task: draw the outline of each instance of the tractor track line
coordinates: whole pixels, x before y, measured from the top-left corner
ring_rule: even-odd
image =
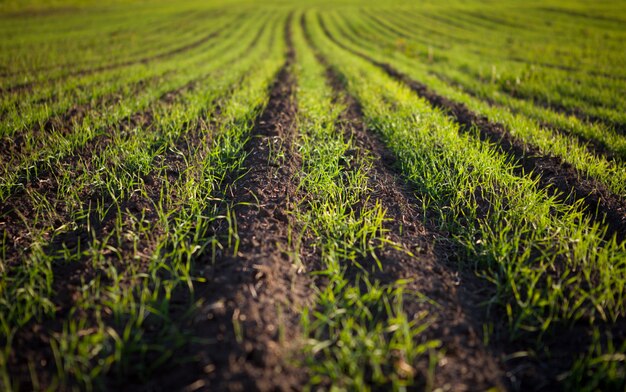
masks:
[[[247,171],[225,195],[233,207],[240,242],[236,256],[232,254],[233,249],[227,249],[212,263],[210,254],[202,257],[195,263],[204,268],[207,283],[197,287],[196,296],[205,302],[191,327],[196,337],[210,339],[210,343],[191,344],[181,355],[194,357],[194,363],[172,368],[169,374],[155,381],[166,388],[179,388],[186,385],[211,390],[299,390],[306,381],[306,373],[287,362],[295,348],[299,345],[300,315],[299,309],[311,299],[310,278],[297,267],[290,258],[289,234],[295,223],[288,211],[294,208],[298,199],[296,182],[300,161],[294,149],[296,106],[294,94],[295,82],[290,71],[295,61],[288,21],[286,31],[288,50],[286,63],[279,72],[271,89],[269,102],[256,122],[250,139],[245,148],[247,155],[244,165]],[[277,152],[284,154],[284,158],[275,158]]]
[[[331,35],[321,18],[319,23],[327,37],[338,46],[380,68],[394,79],[406,85],[421,97],[425,99],[434,107],[444,110],[461,126],[461,131],[468,132],[475,128],[479,131],[481,140],[495,143],[504,153],[508,154],[522,166],[515,171],[521,176],[529,175],[538,180],[541,187],[556,195],[564,202],[570,203],[581,200],[586,207],[587,214],[595,221],[605,222],[607,229],[607,238],[616,235],[619,241],[626,240],[626,202],[600,182],[581,173],[570,164],[557,157],[545,155],[537,147],[526,144],[513,137],[502,124],[491,122],[487,117],[476,114],[461,103],[454,102],[432,91],[428,87],[400,72],[387,63],[378,62],[365,54],[344,45]]]

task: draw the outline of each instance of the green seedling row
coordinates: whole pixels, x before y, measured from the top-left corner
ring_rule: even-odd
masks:
[[[326,383],[351,390],[367,390],[376,386],[388,386],[398,390],[414,384],[412,367],[404,369],[398,364],[389,363],[389,358],[395,356],[412,365],[419,358],[432,356],[436,358],[437,341],[417,342],[421,331],[427,327],[426,314],[422,314],[417,318],[403,309],[403,299],[413,294],[405,291],[406,282],[399,281],[384,285],[368,277],[368,272],[372,269],[385,270],[386,266],[380,264],[366,265],[366,259],[374,257],[384,247],[391,246],[384,226],[387,218],[381,204],[372,197],[368,180],[372,156],[366,151],[352,160],[348,168],[341,163],[351,159],[349,152],[357,149],[353,139],[340,127],[339,116],[346,108],[333,94],[324,70],[305,40],[298,17],[294,18],[293,31],[294,46],[297,51],[296,73],[299,88],[297,96],[300,137],[299,150],[303,164],[300,187],[309,196],[303,200],[300,208],[294,212],[300,225],[307,230],[300,235],[315,238],[315,245],[321,252],[321,269],[312,273],[329,279],[325,286],[317,295],[315,307],[303,315],[304,331],[308,338],[305,350],[307,354],[306,364],[311,368],[311,386]],[[356,277],[349,277],[348,270],[359,271]],[[359,209],[351,208],[360,204],[366,204]]]

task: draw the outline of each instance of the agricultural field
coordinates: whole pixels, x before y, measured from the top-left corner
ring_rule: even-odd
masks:
[[[81,390],[212,391],[229,390],[626,391],[626,1],[538,0],[393,0],[260,0],[152,0],[3,0],[0,9],[0,391]]]

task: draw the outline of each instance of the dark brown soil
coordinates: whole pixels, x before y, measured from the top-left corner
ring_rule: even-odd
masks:
[[[424,216],[417,209],[418,202],[407,185],[401,179],[395,168],[395,158],[379,139],[368,132],[362,121],[362,114],[356,102],[349,97],[348,111],[345,116],[346,131],[353,137],[362,153],[370,154],[375,157],[372,169],[369,175],[372,192],[369,204],[379,200],[389,220],[384,227],[389,230],[388,238],[403,248],[404,252],[387,246],[379,255],[384,273],[372,275],[387,284],[400,279],[411,279],[408,289],[425,295],[438,305],[418,302],[415,298],[404,302],[406,313],[416,315],[425,309],[432,317],[430,326],[422,335],[423,341],[441,340],[444,352],[435,369],[435,385],[451,391],[486,390],[493,387],[503,388],[505,381],[504,371],[497,358],[482,342],[482,320],[479,303],[486,298],[478,294],[477,288],[484,290],[484,284],[477,279],[471,271],[459,271],[453,261],[454,251],[448,239],[442,234],[428,229],[421,222]],[[427,363],[417,365],[425,376],[428,370]],[[334,86],[339,87],[335,78]],[[408,251],[416,256],[411,258]]]
[[[55,130],[61,132],[65,135],[71,134],[73,129],[79,124],[94,110],[99,109],[104,113],[106,108],[118,104],[121,98],[119,95],[110,95],[98,100],[97,104],[87,103],[74,106],[62,114],[53,115],[46,120],[42,125],[35,125],[31,131],[22,131],[25,132],[30,132],[35,140],[34,145],[30,146],[33,151],[48,146],[47,134]],[[0,163],[7,169],[14,164],[13,161],[19,158],[23,154],[23,150],[26,140],[22,133],[3,137],[0,141],[0,150],[8,153],[0,158]],[[19,160],[14,163],[19,165]],[[137,87],[141,88],[141,84]]]
[[[517,170],[519,175],[531,175],[539,181],[540,186],[559,196],[562,201],[572,203],[579,200],[585,205],[588,215],[594,219],[606,223],[608,237],[616,235],[619,241],[626,240],[626,201],[612,192],[600,182],[581,173],[570,164],[559,158],[543,154],[537,147],[526,144],[515,138],[509,132],[502,124],[491,122],[487,117],[474,113],[463,104],[449,100],[433,91],[425,85],[412,79],[386,63],[382,63],[375,60],[363,53],[350,49],[336,40],[320,20],[326,34],[335,44],[383,69],[388,74],[408,86],[432,105],[449,113],[465,132],[471,132],[474,128],[479,131],[481,139],[496,143],[503,152],[508,154],[522,166]]]
[[[197,297],[203,300],[204,306],[199,310],[191,327],[194,336],[209,341],[190,345],[182,355],[193,358],[193,363],[175,368],[155,383],[167,390],[183,385],[187,386],[185,390],[299,390],[306,381],[306,372],[299,368],[293,350],[299,346],[300,310],[310,302],[312,292],[310,279],[303,268],[295,264],[291,254],[295,251],[289,241],[290,232],[296,226],[288,212],[294,209],[297,202],[296,181],[300,163],[294,150],[296,105],[294,101],[294,81],[290,72],[294,54],[289,40],[289,51],[286,64],[279,73],[270,93],[269,103],[254,127],[251,138],[246,147],[247,157],[243,165],[248,171],[226,194],[232,202],[240,242],[235,256],[232,248],[224,250],[213,263],[210,254],[196,261],[199,268],[203,268],[207,283],[197,287]],[[223,235],[227,235],[227,228],[223,228]]]
[[[23,188],[16,188],[16,192],[5,200],[0,208],[0,227],[8,242],[5,255],[6,266],[16,263],[24,256],[24,251],[30,243],[28,224],[36,218],[35,211],[27,194],[32,191],[42,194],[56,210],[55,225],[58,226],[71,221],[66,200],[59,198],[57,179],[58,174],[57,169],[40,160],[34,167],[28,168],[20,175],[17,182],[24,184]],[[92,170],[91,158],[108,146],[112,139],[112,132],[124,132],[135,127],[150,128],[153,121],[153,113],[151,109],[133,114],[127,118],[122,119],[119,123],[100,133],[75,152],[64,158],[58,163],[58,167],[66,168],[71,167],[75,168],[72,175],[78,175],[83,171]],[[72,109],[64,115],[50,120],[44,125],[44,131],[49,131],[49,126],[68,133],[72,132],[75,123],[86,116],[89,108],[85,106]],[[71,244],[85,243],[90,234],[83,231],[88,219],[85,219],[78,229],[58,238],[48,249],[62,251],[67,242]],[[186,92],[194,89],[198,83],[202,82],[202,78],[193,80],[188,83],[161,96],[159,102],[171,105]],[[112,203],[111,197],[103,198],[97,190],[84,189],[82,199],[95,205],[99,202],[106,206]],[[98,228],[100,224],[94,213],[88,218],[92,226]],[[252,42],[250,48],[257,43],[265,27],[263,27]],[[174,159],[176,154],[168,152],[164,160]],[[111,212],[101,220],[105,222],[113,217]],[[153,175],[148,175],[145,180],[149,184]],[[184,137],[179,143],[189,143]],[[52,222],[42,221],[39,223],[47,225]],[[191,135],[192,138],[199,135]],[[200,123],[206,125],[202,120]]]
[[[9,265],[19,261],[24,255],[21,249],[26,249],[30,243],[29,234],[31,221],[36,221],[35,209],[28,194],[34,192],[44,195],[46,200],[56,209],[56,216],[54,222],[39,220],[38,225],[53,225],[58,226],[71,221],[67,200],[58,194],[57,172],[58,168],[51,167],[43,162],[39,162],[34,169],[29,167],[25,173],[20,176],[24,186],[19,189],[5,201],[0,211],[0,226],[6,231],[8,242],[6,260]],[[59,168],[75,167],[72,174],[78,176],[84,171],[92,169],[91,159],[98,151],[103,151],[111,141],[111,136],[108,132],[97,136],[73,154],[62,159],[58,164]],[[141,125],[147,128],[152,121],[152,113],[148,111],[134,114],[130,119],[125,119],[112,128],[117,132],[121,129],[127,129],[134,125]],[[90,189],[85,189],[82,196],[87,200],[95,203],[101,200],[98,192],[90,193]],[[64,129],[72,129],[73,123],[62,125]],[[30,180],[26,180],[30,174]]]

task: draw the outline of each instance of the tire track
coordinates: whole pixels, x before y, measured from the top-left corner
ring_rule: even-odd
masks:
[[[522,166],[515,171],[521,176],[530,175],[537,180],[542,188],[546,189],[553,195],[558,195],[562,201],[572,203],[580,200],[586,207],[587,214],[594,220],[606,224],[608,237],[615,235],[620,242],[626,239],[626,201],[609,190],[600,182],[581,173],[570,164],[557,157],[545,155],[537,147],[526,144],[513,137],[502,124],[491,122],[487,117],[476,114],[461,103],[451,101],[429,89],[428,87],[398,71],[389,64],[376,61],[365,54],[344,45],[333,37],[318,13],[319,23],[326,36],[338,46],[380,68],[390,76],[410,88],[434,107],[444,110],[459,124],[463,132],[471,132],[474,128],[479,131],[481,140],[495,143],[502,151],[510,156]]]
[[[243,167],[250,169],[225,192],[236,218],[238,245],[235,255],[224,253],[212,263],[210,254],[197,260],[197,265],[203,268],[208,282],[196,288],[197,296],[203,299],[205,304],[199,311],[191,328],[199,339],[209,339],[209,343],[191,345],[182,356],[192,356],[195,363],[174,368],[163,380],[157,380],[158,385],[171,389],[186,385],[188,390],[295,390],[304,385],[306,374],[287,361],[293,349],[299,345],[299,308],[306,304],[311,295],[309,279],[293,262],[290,255],[293,250],[289,240],[294,221],[287,211],[294,208],[298,198],[296,178],[300,163],[294,148],[296,106],[294,94],[295,84],[291,71],[294,61],[294,54],[290,36],[290,17],[285,27],[288,50],[287,59],[271,88],[269,102],[254,126],[251,137],[245,148],[247,156]],[[228,228],[221,228],[221,234],[226,237]]]

